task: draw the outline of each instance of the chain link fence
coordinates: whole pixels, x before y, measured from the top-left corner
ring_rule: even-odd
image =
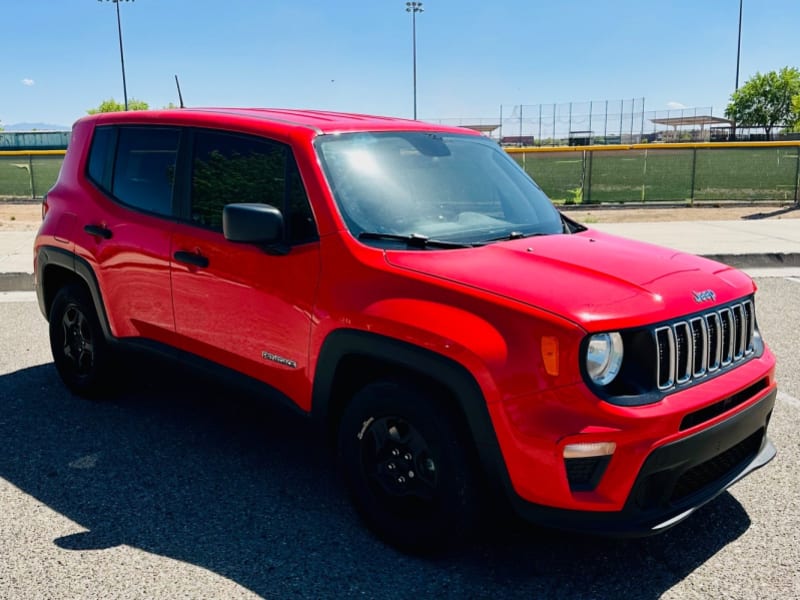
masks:
[[[668,145],[664,144],[636,145],[631,148],[572,149],[568,148],[505,148],[509,153],[555,202],[575,204],[582,203],[733,201],[764,201],[797,202],[800,183],[800,141],[790,142],[774,142],[695,144]],[[64,151],[44,151],[16,152],[0,151],[0,199],[41,199],[56,181],[63,159]]]
[[[797,203],[800,184],[800,142],[763,142],[759,143],[713,144],[638,146],[628,149],[605,149],[566,151],[508,148],[508,152],[554,201],[569,204],[655,202],[774,201]]]
[[[645,97],[623,100],[610,100],[529,105],[501,105],[498,118],[467,118],[429,119],[430,122],[467,127],[479,130],[505,146],[527,147],[534,146],[571,146],[644,143],[649,142],[690,142],[711,141],[713,127],[730,127],[730,120],[713,116],[713,107],[678,108],[665,110],[645,110]]]
[[[64,156],[64,151],[0,151],[0,199],[29,199],[42,198],[47,191],[53,186],[58,176]]]

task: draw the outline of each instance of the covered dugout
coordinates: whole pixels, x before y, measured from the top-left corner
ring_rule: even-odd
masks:
[[[724,118],[707,115],[695,115],[691,116],[687,116],[660,118],[653,118],[649,120],[655,124],[672,128],[662,132],[662,141],[668,142],[691,141],[709,141],[711,134],[710,130],[706,130],[706,126],[714,126],[728,129],[733,126],[733,121]],[[690,127],[693,129],[687,130],[679,130],[679,127]]]

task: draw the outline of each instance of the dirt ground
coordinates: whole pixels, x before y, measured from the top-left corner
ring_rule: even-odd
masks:
[[[564,207],[564,213],[571,218],[583,223],[682,221],[714,220],[765,219],[800,219],[800,208],[793,204],[788,205],[762,204],[756,205],[727,205],[684,207],[655,207],[646,206],[634,207],[603,206],[588,208]],[[41,220],[41,204],[37,202],[13,203],[0,200],[0,231],[28,231],[37,229]]]

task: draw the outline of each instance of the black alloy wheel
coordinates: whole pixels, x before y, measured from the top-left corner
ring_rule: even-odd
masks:
[[[74,284],[65,286],[57,293],[50,310],[49,323],[51,351],[57,371],[65,384],[73,393],[92,399],[97,399],[108,391],[111,378],[111,362],[110,349],[105,339],[92,301],[86,289],[82,286]]]
[[[454,545],[473,533],[479,512],[474,473],[467,451],[468,443],[453,414],[425,387],[395,380],[382,380],[368,384],[355,394],[345,409],[339,426],[339,464],[354,505],[369,527],[382,539],[404,551],[419,552],[435,552]]]

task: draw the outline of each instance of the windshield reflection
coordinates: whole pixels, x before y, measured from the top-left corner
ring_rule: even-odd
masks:
[[[415,235],[467,244],[538,234],[557,234],[563,232],[563,225],[559,214],[544,193],[500,147],[486,137],[445,133],[413,132],[381,132],[321,136],[316,143],[323,167],[339,209],[350,232],[356,237],[365,232],[394,234],[400,236]]]

